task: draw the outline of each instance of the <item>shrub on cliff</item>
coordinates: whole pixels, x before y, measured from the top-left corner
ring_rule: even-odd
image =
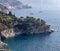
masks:
[[[39,19],[39,18],[38,19],[30,16],[26,16],[26,17],[21,16],[20,18],[17,18],[15,15],[12,15],[12,13],[10,11],[9,14],[7,14],[0,12],[0,23],[3,24],[4,26],[1,27],[15,28],[15,27],[18,28],[19,30],[21,30],[21,31],[26,31],[28,32],[34,29],[39,29],[40,30],[39,28],[41,28],[41,30],[46,30],[46,27],[47,27],[46,22],[43,19]],[[51,27],[49,25],[47,30]],[[3,28],[2,29],[3,29]],[[4,29],[5,29],[5,28]]]

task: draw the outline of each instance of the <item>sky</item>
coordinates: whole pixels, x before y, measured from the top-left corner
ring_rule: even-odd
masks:
[[[35,8],[43,9],[52,10],[60,10],[60,0],[18,0],[26,4],[28,4]]]

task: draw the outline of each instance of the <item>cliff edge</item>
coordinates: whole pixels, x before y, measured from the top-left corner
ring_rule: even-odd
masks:
[[[17,18],[14,14],[13,16],[11,12],[8,13],[8,14],[1,12],[0,13],[0,35],[3,37],[8,38],[12,37],[23,34],[37,34],[46,33],[50,33],[54,31],[52,29],[51,31],[50,25],[47,25],[45,21],[43,19],[31,17],[29,16],[24,17],[22,16],[19,18]]]

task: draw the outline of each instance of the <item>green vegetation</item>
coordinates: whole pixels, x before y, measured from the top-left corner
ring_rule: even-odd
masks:
[[[46,32],[46,30],[50,30],[50,25],[46,25],[46,22],[43,19],[39,19],[39,18],[38,19],[30,16],[26,16],[26,17],[21,16],[20,18],[17,18],[15,15],[12,15],[12,13],[10,11],[9,14],[5,14],[5,13],[0,12],[0,31],[8,28],[14,28],[14,29],[16,28],[22,31],[22,32],[30,32],[35,30],[36,31],[38,29],[38,30],[40,32],[40,31],[45,31]],[[36,29],[36,30],[35,30]]]
[[[16,21],[18,21],[14,19],[17,18],[15,16],[11,14],[11,12],[8,13],[10,14],[7,14],[0,12],[0,20],[1,26],[3,24],[9,28],[10,28],[17,24]],[[14,16],[16,18],[11,17]],[[4,26],[3,25],[3,27],[4,27]]]
[[[19,21],[18,24],[19,22],[20,29],[26,30],[39,27],[45,25],[45,21],[41,19],[37,18],[39,19],[37,19],[33,17],[27,16],[26,18],[22,17],[20,17],[18,21]]]

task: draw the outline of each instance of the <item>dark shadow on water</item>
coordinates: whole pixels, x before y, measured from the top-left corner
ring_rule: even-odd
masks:
[[[2,38],[3,42],[5,40],[15,39],[16,41],[16,39],[20,40],[24,40],[27,39],[27,41],[30,37],[31,40],[31,38],[35,38],[40,37],[38,38],[49,36],[51,34],[49,33],[45,34],[27,34],[29,35],[25,34],[19,35],[13,38],[8,39]]]
[[[34,39],[35,38],[40,38],[38,39],[43,38],[50,36],[50,34],[28,34],[30,35],[22,34],[24,35],[17,36],[14,38],[10,38],[13,39],[16,41],[18,41],[22,40],[21,41]],[[17,39],[18,39],[19,40],[17,40]]]

